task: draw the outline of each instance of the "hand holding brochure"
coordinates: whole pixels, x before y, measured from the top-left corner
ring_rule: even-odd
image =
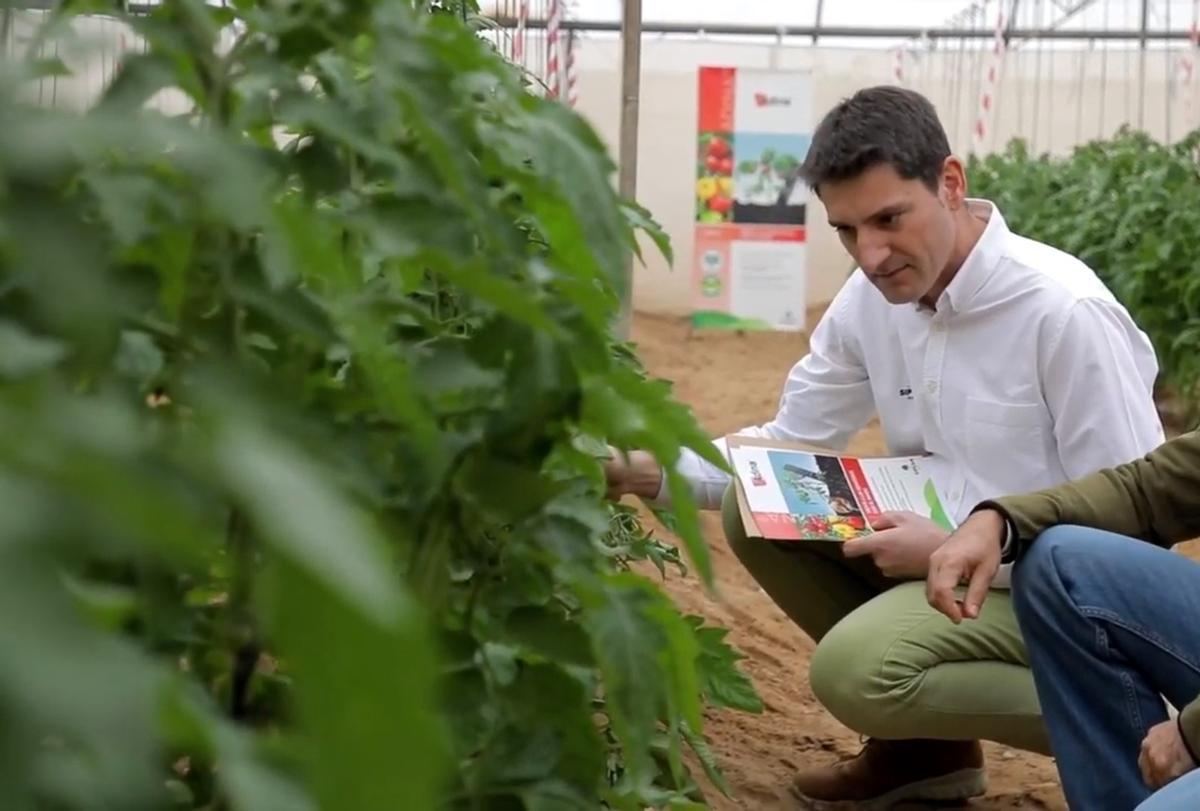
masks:
[[[955,529],[938,495],[938,486],[928,474],[922,456],[864,458],[835,454],[798,443],[733,435],[727,439],[730,462],[734,470],[740,513],[748,536],[779,540],[819,540],[841,542],[874,534],[871,524],[882,512],[907,511],[929,518],[949,531]]]

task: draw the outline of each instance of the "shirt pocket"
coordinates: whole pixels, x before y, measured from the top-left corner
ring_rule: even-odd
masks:
[[[1048,414],[1040,403],[1005,403],[968,396],[966,403],[967,452],[969,464],[974,473],[1003,486],[1012,493],[1027,490],[1026,483],[1039,478],[1044,474],[1048,462],[1047,439],[1049,435]]]

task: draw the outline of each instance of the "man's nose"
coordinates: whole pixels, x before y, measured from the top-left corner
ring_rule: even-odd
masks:
[[[880,240],[869,240],[859,242],[858,261],[863,270],[869,273],[875,273],[883,267],[890,255],[890,250],[886,243]]]

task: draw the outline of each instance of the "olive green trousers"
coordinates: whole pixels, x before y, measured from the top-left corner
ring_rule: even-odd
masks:
[[[844,559],[839,544],[820,542],[774,542],[746,537],[731,488],[726,494],[722,510],[725,535],[735,555],[778,606],[817,643],[809,673],[813,693],[837,719],[860,734],[883,739],[929,738],[957,740],[983,739],[1042,753],[1050,751],[1027,655],[1007,590],[991,590],[978,619],[956,626],[926,603],[924,582],[900,582],[884,577],[869,558]]]

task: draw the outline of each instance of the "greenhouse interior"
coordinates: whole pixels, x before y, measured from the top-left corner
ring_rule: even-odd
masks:
[[[0,744],[2,809],[258,811],[523,811],[951,808],[1134,811],[1200,808],[1200,481],[1200,0],[152,0],[16,0],[0,5],[0,477]]]

